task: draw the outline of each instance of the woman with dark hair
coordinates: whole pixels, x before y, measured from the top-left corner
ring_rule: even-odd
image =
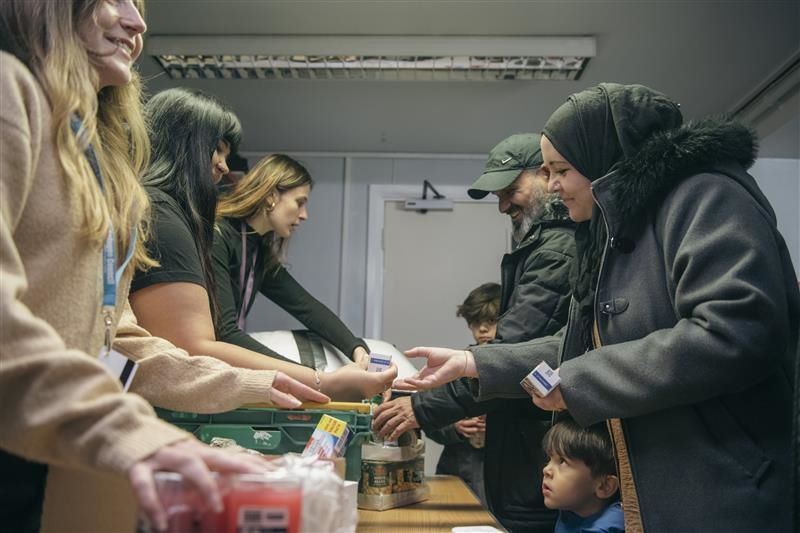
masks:
[[[154,96],[144,107],[153,149],[150,164],[142,177],[152,203],[152,234],[148,244],[149,251],[159,266],[138,270],[132,284],[130,298],[131,305],[140,325],[152,334],[166,339],[194,355],[209,355],[243,368],[278,370],[338,400],[355,400],[372,396],[388,388],[397,373],[396,367],[380,373],[368,373],[358,365],[349,365],[328,374],[299,365],[279,356],[266,356],[224,341],[219,336],[219,307],[217,303],[212,262],[212,245],[217,197],[215,186],[228,171],[225,157],[239,144],[240,128],[237,117],[213,97],[197,90],[169,89]]]
[[[755,136],[747,127],[725,118],[709,118],[683,125],[678,105],[662,94],[639,85],[604,84],[571,96],[546,122],[541,144],[550,190],[559,194],[577,225],[577,256],[570,316],[562,338],[540,339],[516,346],[491,345],[463,351],[417,348],[408,355],[428,357],[428,368],[409,384],[426,387],[466,374],[480,379],[478,397],[523,393],[516,383],[543,359],[558,367],[561,383],[547,396],[533,400],[542,410],[567,411],[583,427],[606,420],[615,446],[627,533],[673,531],[732,532],[797,531],[792,515],[791,464],[792,375],[797,351],[800,298],[790,257],[771,206],[747,170],[757,153]]]
[[[368,356],[368,347],[362,339],[356,338],[334,313],[305,290],[285,268],[286,248],[293,233],[308,217],[307,205],[314,181],[305,167],[290,157],[282,154],[273,154],[262,159],[221,198],[217,208],[218,216],[213,248],[217,295],[220,308],[219,335],[221,340],[273,357],[276,353],[245,333],[243,329],[245,319],[259,292],[288,312],[314,333],[325,339],[354,361],[366,367]]]
[[[213,96],[196,89],[176,88],[157,93],[146,105],[145,112],[151,143],[151,160],[141,179],[151,199],[154,212],[154,229],[158,231],[150,247],[160,266],[137,272],[132,284],[131,295],[140,289],[159,283],[174,281],[192,281],[202,286],[214,287],[214,273],[210,260],[217,199],[217,184],[228,171],[226,157],[236,149],[241,139],[241,126],[237,117]],[[212,319],[215,323],[218,311],[214,291],[206,291]],[[191,242],[181,242],[181,235],[170,232],[183,230],[182,225],[176,225],[177,221],[184,222]],[[132,299],[135,313],[139,315],[134,297]],[[211,159],[211,179],[207,178]],[[193,263],[199,259],[199,268]]]

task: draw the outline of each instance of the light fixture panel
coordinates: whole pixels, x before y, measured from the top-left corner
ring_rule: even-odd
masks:
[[[155,57],[167,73],[174,78],[247,79],[312,79],[341,80],[442,81],[558,80],[578,80],[596,49],[593,37],[435,37],[413,36],[290,36],[232,37],[222,39],[218,36],[164,37],[154,36],[148,40],[148,52]]]

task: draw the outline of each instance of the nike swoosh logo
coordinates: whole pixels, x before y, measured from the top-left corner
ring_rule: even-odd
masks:
[[[501,164],[503,164],[503,165],[509,162],[512,158],[513,157],[508,157],[508,158],[501,160]]]

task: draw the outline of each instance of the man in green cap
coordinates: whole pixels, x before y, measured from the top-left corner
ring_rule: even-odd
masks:
[[[469,196],[475,199],[481,199],[493,192],[498,198],[498,207],[501,213],[507,214],[511,219],[515,244],[521,244],[535,221],[541,218],[549,202],[560,203],[547,192],[547,175],[542,168],[542,158],[538,143],[540,136],[536,134],[515,134],[501,141],[490,153],[482,175],[476,180],[468,190]]]
[[[566,323],[570,294],[569,273],[575,254],[574,227],[561,200],[547,193],[547,175],[541,170],[542,160],[538,134],[517,134],[504,139],[491,151],[483,173],[468,190],[470,197],[480,199],[491,193],[496,195],[500,212],[511,217],[515,247],[503,257],[501,265],[501,304],[494,342],[517,343],[556,333]],[[395,433],[419,426],[428,433],[464,418],[487,414],[484,465],[485,494],[490,509],[507,530],[514,531],[552,533],[557,515],[545,507],[541,490],[543,458],[542,437],[550,425],[551,414],[537,408],[527,399],[499,399],[477,403],[467,380],[450,383],[442,387],[389,402],[376,409],[373,429],[380,434]]]

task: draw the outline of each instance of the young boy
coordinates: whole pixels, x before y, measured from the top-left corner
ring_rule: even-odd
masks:
[[[542,488],[545,506],[560,511],[554,533],[624,533],[623,509],[616,497],[619,486],[611,440],[604,423],[587,428],[582,428],[572,420],[565,420],[555,424],[545,435],[542,448],[549,457],[549,461],[544,468]]]
[[[485,416],[467,418],[439,430],[426,432],[427,437],[445,446],[436,467],[436,473],[460,476],[485,506],[486,504],[483,473],[485,425]],[[470,292],[462,304],[458,306],[456,316],[465,318],[476,344],[484,344],[495,338],[497,317],[500,306],[501,289],[499,284],[490,282],[481,285]]]

